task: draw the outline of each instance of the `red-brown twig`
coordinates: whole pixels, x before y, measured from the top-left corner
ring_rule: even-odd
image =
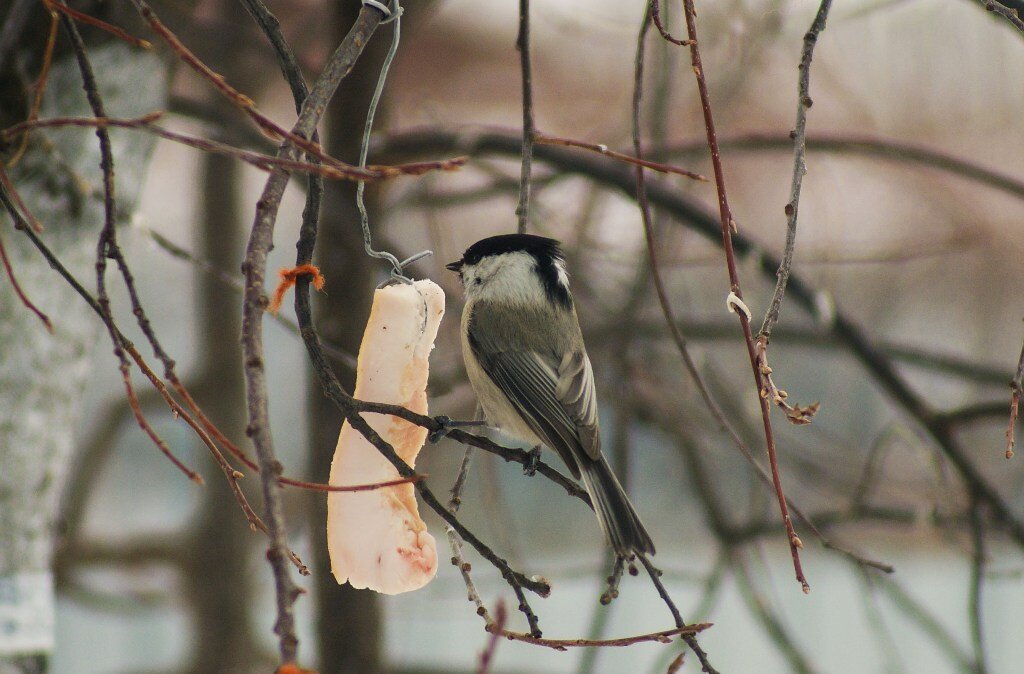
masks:
[[[629,646],[637,643],[650,642],[669,643],[674,636],[691,636],[711,627],[713,623],[698,623],[662,631],[627,637],[600,640],[578,639],[568,639],[564,640],[533,637],[528,634],[503,630],[498,633],[509,640],[520,641],[561,651],[578,647],[614,647]],[[493,628],[488,627],[488,632],[494,632]]]
[[[612,150],[606,145],[548,135],[537,131],[534,136],[535,142],[540,145],[551,145],[573,147],[589,150],[602,154],[616,160],[657,171],[662,173],[680,175],[696,180],[706,182],[708,178],[701,174],[667,164],[644,159],[638,156],[633,156]]]
[[[721,159],[717,141],[707,85],[701,61],[697,38],[693,0],[684,0],[684,10],[690,44],[691,62],[699,93],[718,194],[719,207],[723,241],[730,284],[730,296],[742,303],[742,297],[732,240],[732,234],[735,224],[728,202]],[[765,387],[758,360],[757,350],[750,327],[750,319],[744,311],[736,311],[744,336],[760,404],[767,449],[773,481],[781,514],[786,530],[796,578],[806,594],[811,589],[804,575],[799,555],[802,544],[794,529],[781,483],[768,399],[759,394]]]
[[[42,225],[35,217],[24,202],[9,177],[4,167],[3,162],[0,162],[0,185],[10,200],[12,204],[32,229],[35,233],[41,233],[44,229]]]
[[[30,120],[16,124],[0,132],[0,139],[9,140],[32,129],[72,127],[107,128],[113,127],[140,130],[177,143],[203,151],[228,156],[247,163],[265,171],[277,169],[315,174],[338,180],[377,180],[403,175],[414,176],[437,170],[446,171],[456,170],[465,164],[466,157],[457,157],[445,160],[418,162],[389,166],[373,165],[363,169],[346,164],[322,152],[319,157],[327,165],[280,157],[276,157],[238,148],[219,142],[171,131],[153,124],[164,115],[160,110],[134,119],[63,117],[38,120]]]
[[[49,0],[45,1],[51,17],[50,25],[43,54],[39,77],[36,83],[32,104],[27,119],[32,120],[37,118],[42,105],[43,95],[45,91],[52,62],[59,22],[58,16],[50,6]],[[17,149],[7,163],[7,166],[12,167],[18,163],[23,155],[28,145],[28,139],[26,135],[22,140]]]
[[[24,306],[37,315],[49,332],[53,334],[53,326],[48,316],[44,313],[26,296],[17,280],[12,266],[3,243],[2,238],[0,238],[0,260],[11,283],[13,289]]]
[[[691,44],[691,40],[681,40],[676,38],[670,34],[664,25],[660,13],[660,2],[655,0],[650,3],[650,15],[654,23],[662,38],[671,43],[676,45],[685,47]]]
[[[1023,346],[1014,377],[1010,382],[1011,396],[1009,420],[1008,427],[1006,432],[1007,444],[1005,455],[1008,460],[1014,456],[1015,436],[1015,429],[1022,393],[1022,381],[1024,381],[1024,346]]]
[[[118,38],[134,46],[149,50],[153,46],[149,41],[133,36],[122,29],[89,15],[54,0],[42,0],[46,9],[59,11],[78,21],[105,31]]]

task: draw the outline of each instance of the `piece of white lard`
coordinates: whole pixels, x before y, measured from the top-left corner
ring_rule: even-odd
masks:
[[[434,578],[437,568],[436,542],[419,515],[413,483],[358,492],[332,492],[328,494],[327,541],[332,571],[339,584],[349,582],[354,588],[368,588],[389,595],[418,589]],[[421,414],[427,414],[426,388],[428,377],[428,359],[444,310],[444,292],[433,281],[423,280],[410,284],[395,284],[376,291],[358,357],[355,397],[360,400],[397,404]],[[344,422],[331,466],[330,485],[349,485],[379,483],[400,478],[395,468],[357,431]],[[402,459],[412,467],[427,435],[426,429],[392,416],[368,413],[363,416],[379,435],[392,445]]]

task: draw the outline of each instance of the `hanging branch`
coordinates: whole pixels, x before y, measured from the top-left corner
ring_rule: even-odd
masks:
[[[757,338],[757,350],[758,364],[763,380],[762,397],[772,402],[782,410],[790,422],[796,425],[809,424],[819,408],[818,402],[805,406],[789,404],[786,399],[789,395],[775,384],[767,358],[767,348],[772,330],[777,322],[781,306],[790,274],[795,246],[800,195],[803,179],[806,172],[806,123],[807,111],[813,103],[809,93],[810,67],[814,49],[819,35],[824,29],[832,0],[822,0],[813,22],[804,37],[799,70],[796,125],[792,134],[794,149],[794,163],[790,198],[784,209],[787,216],[787,230],[782,260],[776,273],[777,282]]]
[[[696,78],[703,111],[708,144],[713,165],[719,204],[722,237],[730,283],[730,292],[727,305],[738,316],[745,340],[760,404],[767,448],[773,481],[782,518],[785,525],[796,578],[806,594],[811,590],[803,573],[799,555],[802,544],[793,527],[778,468],[775,444],[768,401],[761,393],[765,388],[755,343],[751,332],[749,311],[743,304],[732,238],[733,231],[736,227],[728,202],[724,180],[724,176],[710,104],[709,96],[698,47],[693,0],[684,0],[684,10],[690,43],[691,61]]]
[[[519,234],[524,233],[528,226],[531,189],[531,174],[534,138],[535,134],[533,111],[532,77],[530,45],[529,0],[519,0],[519,26],[516,47],[520,54],[522,88],[523,129],[522,134],[521,173],[518,205],[516,211]]]
[[[48,332],[53,333],[53,326],[48,316],[37,307],[26,295],[18,282],[5,248],[2,239],[0,239],[0,260],[13,289],[16,295],[24,306],[38,317]]]
[[[278,617],[275,630],[279,637],[279,647],[282,665],[295,662],[297,650],[293,606],[299,594],[284,561],[286,533],[280,501],[278,479],[282,468],[275,455],[269,424],[266,374],[263,361],[262,317],[268,301],[265,292],[267,256],[272,245],[274,224],[290,174],[276,169],[268,178],[257,207],[242,268],[245,276],[245,290],[243,304],[242,337],[249,423],[246,431],[253,441],[260,464],[266,517],[271,534],[271,545],[268,556],[275,578]],[[363,5],[354,25],[331,57],[303,104],[298,119],[289,136],[310,137],[314,132],[318,121],[339,83],[348,74],[383,18],[381,10]],[[278,152],[279,157],[295,160],[300,151],[287,140]]]
[[[787,216],[787,230],[783,255],[777,274],[777,283],[768,309],[762,323],[758,338],[766,347],[773,329],[778,320],[780,308],[784,296],[790,273],[795,245],[800,194],[804,175],[806,174],[806,127],[807,111],[812,105],[809,90],[810,67],[814,49],[819,35],[824,28],[831,5],[831,0],[822,0],[812,24],[803,39],[803,46],[799,68],[796,124],[792,135],[794,151],[794,159],[790,198],[784,210]]]
[[[1024,346],[1022,346],[1021,354],[1019,359],[1017,368],[1014,376],[1010,383],[1011,395],[1009,419],[1008,427],[1006,432],[1007,444],[1005,455],[1008,460],[1014,456],[1015,436],[1015,429],[1022,392],[1022,381],[1024,381]]]
[[[655,248],[652,217],[647,197],[644,167],[635,166],[637,202],[641,213],[651,274],[662,311],[671,334],[681,354],[685,367],[713,412],[718,410],[689,352],[684,337],[678,327],[661,277]],[[637,157],[641,157],[640,128],[640,116],[643,85],[644,59],[646,37],[651,21],[652,11],[649,7],[644,16],[637,42],[634,76],[634,88],[632,102],[632,128],[634,151]],[[660,580],[660,573],[645,556],[639,555],[640,560],[659,593],[669,608],[677,625],[683,624],[682,618]],[[706,655],[693,635],[683,638],[697,656],[705,672],[713,672]],[[617,575],[621,575],[621,569],[617,567],[610,578],[608,593],[609,601],[614,597]],[[723,422],[725,415],[719,415]]]

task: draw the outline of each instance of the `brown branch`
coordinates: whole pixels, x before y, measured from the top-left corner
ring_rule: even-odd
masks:
[[[0,162],[0,186],[3,192],[12,204],[9,210],[16,223],[23,219],[31,227],[34,232],[39,233],[44,231],[43,225],[38,221],[23,201],[4,168],[3,162]]]
[[[133,36],[120,28],[54,0],[43,0],[44,6],[49,10],[57,10],[75,20],[107,32],[117,38],[134,46],[149,50],[153,46],[149,41]]]
[[[519,0],[519,26],[516,44],[520,57],[523,123],[522,134],[521,169],[519,196],[516,212],[519,234],[524,233],[528,227],[531,186],[531,171],[535,131],[533,109],[532,78],[530,43],[529,0]]]
[[[969,511],[970,515],[972,549],[971,562],[970,587],[968,601],[968,608],[971,642],[974,655],[973,671],[979,674],[985,674],[988,670],[985,657],[982,602],[982,593],[986,561],[985,538],[985,528],[981,513],[982,506],[978,498],[972,495]]]
[[[1023,33],[1024,31],[1024,22],[1020,17],[1016,9],[1012,9],[1001,3],[994,0],[977,0],[987,11],[995,13],[1003,17]]]
[[[759,332],[759,343],[763,343],[762,351],[762,369],[767,368],[765,349],[769,341],[771,332],[778,320],[780,309],[790,274],[795,244],[800,196],[803,178],[806,173],[806,131],[807,111],[813,103],[809,93],[810,67],[813,53],[819,34],[824,30],[832,0],[821,0],[816,16],[804,37],[799,68],[796,124],[792,134],[794,150],[794,162],[790,198],[784,210],[787,217],[787,231],[782,259],[777,274],[777,282]]]
[[[251,98],[235,89],[221,76],[200,60],[167,26],[163,24],[152,9],[142,0],[131,0],[132,4],[151,27],[168,45],[180,59],[196,72],[249,118],[268,137],[274,140],[282,140],[289,149],[287,153],[278,152],[278,161],[289,162],[297,158],[291,155],[297,148],[333,167],[350,179],[369,180],[407,172],[413,174],[436,169],[449,170],[462,165],[459,158],[437,162],[424,162],[408,167],[406,171],[391,172],[391,167],[370,166],[364,169],[344,163],[325,154],[319,143],[309,138],[315,135],[316,122],[323,113],[324,109],[307,108],[291,130],[285,129],[258,110]],[[336,61],[328,64],[328,69],[342,65],[342,70],[329,73],[325,70],[328,80],[332,80],[331,91],[322,93],[333,94],[333,90],[351,67],[352,63],[342,64]],[[318,97],[324,105],[331,95]],[[374,10],[379,17],[380,10]]]
[[[1011,394],[1010,409],[1008,427],[1006,432],[1007,444],[1005,455],[1007,459],[1014,457],[1015,435],[1015,429],[1022,393],[1022,381],[1024,381],[1024,346],[1022,346],[1017,368],[1014,376],[1010,383]]]
[[[259,461],[266,514],[271,533],[271,547],[267,553],[274,574],[277,605],[277,619],[275,630],[279,637],[281,664],[294,663],[298,651],[293,607],[298,591],[283,560],[286,543],[285,526],[279,492],[280,464],[276,458],[269,426],[268,389],[263,359],[262,318],[268,301],[264,293],[267,259],[272,244],[275,223],[289,175],[277,169],[270,174],[257,205],[242,267],[245,278],[242,324],[243,357],[248,415],[247,431],[254,444]],[[278,153],[278,157],[293,160],[308,143],[292,143],[292,137],[312,137],[319,119],[340,82],[350,71],[383,18],[379,10],[364,5],[351,29],[334,52],[309,93],[301,102],[301,110],[296,123]],[[412,477],[415,473],[410,469],[402,477]],[[300,284],[300,288],[308,289],[308,284]]]
[[[984,184],[1018,198],[1024,199],[1024,182],[1011,175],[997,171],[963,158],[918,144],[864,134],[809,134],[806,139],[807,150],[839,154],[855,154],[883,159],[897,163],[917,165],[945,172]],[[768,132],[750,132],[731,135],[719,139],[720,148],[736,152],[752,152],[778,150],[792,152],[793,140],[790,135]],[[706,146],[703,142],[694,141],[670,145],[661,151],[666,156],[699,152]]]
[[[699,181],[708,181],[706,177],[700,174],[668,164],[647,160],[637,156],[633,156],[609,149],[607,145],[593,143],[561,137],[548,135],[541,132],[536,132],[534,138],[535,142],[540,145],[548,145],[574,147],[588,150],[602,154],[618,161],[646,168],[663,173],[684,176]]]
[[[787,401],[788,393],[778,388],[772,376],[773,372],[767,361],[767,348],[768,336],[764,334],[759,334],[756,344],[758,367],[761,373],[764,386],[759,393],[762,397],[772,402],[782,410],[790,422],[795,425],[806,425],[811,423],[812,419],[819,409],[821,404],[817,401],[808,405],[791,404]],[[786,274],[788,278],[788,268]]]
[[[25,294],[17,280],[11,263],[4,246],[2,238],[0,238],[0,260],[11,283],[11,285],[15,293],[24,306],[31,311],[39,318],[46,328],[48,332],[53,333],[53,326],[48,316],[37,307]]]
[[[730,284],[730,297],[742,298],[732,239],[735,223],[728,202],[724,180],[724,176],[710,104],[709,96],[698,47],[693,0],[684,0],[684,6],[692,65],[697,82],[704,119],[708,145],[713,165],[719,204],[722,235]],[[778,469],[776,451],[768,401],[759,394],[764,387],[748,315],[741,311],[736,311],[746,344],[760,405],[769,460],[781,516],[786,526],[788,540],[796,578],[806,594],[811,589],[803,573],[799,553],[802,543],[793,528]]]
[[[652,218],[648,201],[643,166],[637,165],[635,169],[637,202],[641,212],[650,269],[663,315],[682,358],[685,366],[713,413],[717,409],[689,352],[684,338],[674,317],[670,302],[660,274],[655,248]],[[640,118],[646,37],[657,0],[653,0],[645,13],[637,40],[634,75],[634,88],[632,100],[632,128],[634,151],[639,158],[641,153]],[[678,627],[685,623],[659,578],[660,573],[645,556],[639,555],[640,559],[653,583],[672,614]],[[715,671],[708,661],[707,657],[694,636],[690,635],[685,641],[698,658],[704,671],[710,673]],[[613,571],[606,596],[611,600],[615,595],[616,575]],[[719,415],[720,420],[725,423],[724,415]]]
[[[691,637],[711,627],[713,623],[697,623],[667,630],[634,636],[600,640],[580,639],[567,639],[563,640],[555,639],[539,638],[523,633],[512,632],[505,630],[501,631],[500,635],[508,639],[550,648],[560,651],[578,647],[617,647],[628,646],[638,643],[651,642],[670,643],[672,637],[677,636]]]
[[[36,119],[42,106],[43,98],[52,64],[59,22],[58,14],[51,7],[47,6],[51,19],[43,54],[41,67],[32,102],[27,119],[32,120]],[[7,166],[13,168],[21,159],[28,146],[28,138],[26,135],[22,140],[17,149],[7,163]]]
[[[681,40],[672,36],[664,25],[660,13],[660,0],[653,0],[650,4],[650,15],[657,29],[664,40],[676,45],[685,47],[691,44],[691,40]]]
[[[154,124],[163,114],[160,110],[134,119],[66,117],[23,121],[0,132],[0,138],[8,140],[33,129],[75,127],[108,128],[123,128],[140,130],[174,142],[206,152],[227,156],[244,162],[264,171],[270,171],[275,169],[321,175],[334,180],[377,180],[406,175],[414,176],[433,171],[452,171],[462,167],[467,159],[463,157],[386,166],[372,165],[365,169],[348,165],[321,151],[317,157],[329,165],[267,155],[254,151],[241,149],[216,141],[187,135],[165,129]]]
[[[504,602],[499,599],[495,611],[496,616],[493,630],[488,630],[490,633],[485,649],[480,654],[477,674],[487,674],[493,664],[498,645],[501,637],[505,630],[508,615]]]

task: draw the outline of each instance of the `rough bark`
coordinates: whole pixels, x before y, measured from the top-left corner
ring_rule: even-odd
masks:
[[[19,281],[33,301],[53,319],[55,332],[50,336],[36,317],[19,302],[6,278],[0,284],[0,622],[0,672],[45,671],[45,660],[55,641],[51,566],[58,496],[63,484],[82,410],[81,402],[97,345],[101,345],[98,319],[5,217],[0,232]],[[26,204],[46,229],[41,236],[72,272],[89,287],[93,286],[96,239],[103,220],[99,147],[92,131],[77,129],[37,135],[11,176]],[[166,70],[157,58],[118,43],[108,43],[90,51],[107,108],[112,115],[132,117],[163,108]],[[131,132],[113,133],[119,217],[124,220],[132,215],[153,144],[149,136]],[[53,65],[42,116],[90,116],[74,59],[66,56]]]

